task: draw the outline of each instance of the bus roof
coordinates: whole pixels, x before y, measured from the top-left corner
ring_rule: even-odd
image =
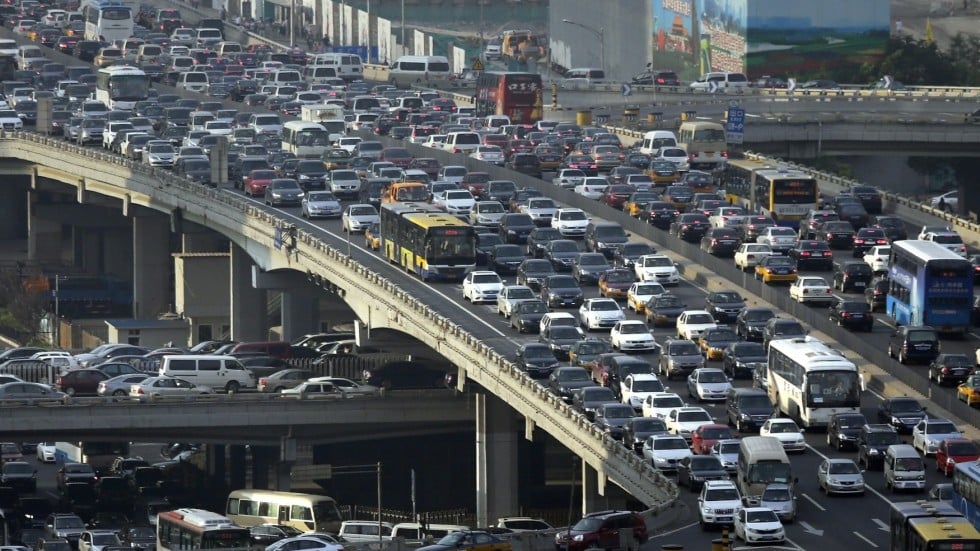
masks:
[[[980,532],[966,519],[962,517],[919,517],[908,520],[911,527],[927,541],[940,541],[944,540],[961,541],[975,541],[980,539]]]
[[[411,213],[404,215],[404,218],[421,227],[427,229],[442,227],[448,227],[463,228],[471,226],[468,223],[453,215],[445,213],[419,212],[417,213]]]
[[[322,130],[326,130],[321,124],[317,122],[293,120],[288,122],[284,123],[283,127],[287,129],[300,131],[305,130],[313,130],[317,129]]]
[[[814,177],[799,170],[780,165],[775,167],[769,166],[756,170],[756,174],[760,177],[773,178],[784,178],[814,180]]]
[[[785,463],[789,463],[788,457],[782,444],[777,438],[768,436],[749,436],[741,439],[740,448],[740,455],[745,456],[747,462],[770,461],[779,461]]]
[[[241,489],[232,491],[227,498],[268,500],[269,501],[275,500],[282,503],[297,503],[329,501],[335,501],[332,497],[324,495],[314,494],[309,494],[298,492],[290,492],[256,489]]]
[[[189,524],[200,527],[205,528],[223,527],[234,526],[234,523],[226,517],[217,513],[201,509],[189,508],[183,508],[172,511],[171,513]]]
[[[857,370],[855,364],[846,358],[841,352],[830,347],[824,343],[811,337],[791,339],[780,339],[771,342],[770,349],[778,351],[792,358],[803,366],[804,370],[825,369],[836,369],[845,368]]]
[[[146,73],[138,67],[127,65],[114,65],[108,67],[100,68],[98,72],[108,74],[138,74],[142,75]]]
[[[956,253],[933,241],[917,240],[900,240],[892,243],[892,248],[893,254],[899,251],[904,251],[908,253],[917,260],[923,263],[932,260],[959,260],[963,262],[969,262]]]
[[[960,512],[948,502],[918,500],[920,501],[900,502],[896,502],[892,503],[891,512],[892,516],[901,516],[904,518],[927,517],[954,517],[961,516]]]

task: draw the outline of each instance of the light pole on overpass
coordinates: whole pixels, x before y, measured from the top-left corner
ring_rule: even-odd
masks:
[[[562,19],[562,22],[566,24],[574,25],[591,32],[599,39],[600,45],[600,67],[604,72],[606,68],[605,63],[604,40],[604,27],[597,28],[578,22],[567,19]]]

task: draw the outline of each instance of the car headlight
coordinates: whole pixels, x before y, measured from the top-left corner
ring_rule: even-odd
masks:
[[[874,448],[871,448],[868,452],[869,455],[879,455],[880,451]]]
[[[892,417],[890,421],[894,424],[900,424],[901,422],[901,420],[900,419],[896,417]]]
[[[711,514],[713,511],[714,510],[709,507],[705,506],[706,507],[702,507],[702,512],[706,514]]]
[[[571,538],[575,541],[583,541],[585,535],[579,534],[572,537],[574,538]]]

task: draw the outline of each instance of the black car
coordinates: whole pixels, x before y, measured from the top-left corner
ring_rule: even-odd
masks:
[[[651,71],[646,71],[633,76],[631,80],[632,84],[639,85],[668,86],[680,86],[680,81],[677,75],[674,71],[666,71],[655,70]]]
[[[835,261],[832,282],[832,286],[842,292],[852,291],[862,293],[872,281],[874,275],[869,265],[862,261],[849,260],[851,261]]]
[[[635,413],[632,407],[626,404],[621,403],[603,404],[596,412],[595,417],[595,422],[599,429],[613,438],[617,440],[623,440],[626,425],[634,417]]]
[[[857,413],[836,413],[831,416],[827,429],[827,444],[832,447],[838,450],[842,450],[846,447],[857,447],[859,437],[862,427],[868,423],[863,414]]]
[[[120,527],[120,539],[123,544],[135,550],[144,550],[149,551],[155,549],[155,529],[151,526],[132,526],[126,523],[125,527]],[[291,527],[286,528],[293,530],[299,533],[299,531]]]
[[[973,266],[974,280],[974,285],[980,282],[980,255],[972,255],[968,258]]]
[[[37,489],[37,470],[33,465],[25,461],[8,461],[3,464],[2,470],[0,470],[0,484],[7,487],[13,488],[21,493],[34,493]]]
[[[581,388],[595,386],[595,384],[588,371],[581,367],[570,367],[560,367],[552,372],[548,379],[548,387],[551,392],[567,403],[571,403],[573,394]]]
[[[738,234],[734,229],[728,228],[714,228],[707,231],[702,238],[700,245],[701,250],[720,257],[729,257],[733,256],[741,241]]]
[[[546,378],[550,375],[552,371],[560,366],[558,359],[551,349],[547,344],[537,343],[528,343],[521,346],[516,353],[516,360],[517,366],[533,378]]]
[[[632,417],[625,425],[623,431],[623,442],[626,447],[631,447],[635,451],[640,451],[644,443],[651,436],[669,434],[664,419],[649,417]]]
[[[550,262],[544,259],[538,259],[530,258],[523,261],[518,268],[516,274],[516,281],[518,285],[525,285],[536,292],[540,291],[540,284],[546,278],[552,275],[556,275],[556,271]]]
[[[547,244],[551,241],[563,239],[563,237],[557,228],[547,227],[535,227],[528,235],[526,239],[527,249],[527,254],[535,258],[544,258]]]
[[[840,220],[849,222],[855,230],[866,226],[869,218],[868,213],[862,204],[858,202],[852,203],[848,202],[838,206],[837,211]]]
[[[675,327],[678,316],[688,307],[677,296],[669,294],[665,294],[651,298],[645,305],[644,310],[647,323],[655,327],[662,326]]]
[[[509,323],[512,328],[516,329],[521,333],[535,333],[539,331],[541,320],[548,311],[548,307],[542,302],[538,300],[523,300],[512,307]]]
[[[526,243],[529,235],[536,227],[534,222],[530,215],[522,213],[509,213],[502,216],[499,222],[499,229],[498,231],[506,243],[519,244]]]
[[[676,217],[669,227],[669,233],[684,241],[695,243],[701,239],[710,227],[710,223],[707,216],[700,213],[685,213]]]
[[[750,341],[762,341],[765,326],[769,319],[776,317],[775,313],[772,309],[759,307],[752,307],[750,308],[743,308],[738,314],[735,321],[735,326],[736,332],[740,338]]]
[[[827,243],[819,241],[807,240],[798,242],[797,246],[789,250],[788,256],[795,260],[799,269],[808,268],[829,271],[832,269],[833,259],[833,254]]]
[[[840,220],[838,214],[832,210],[812,210],[801,220],[800,227],[800,239],[813,239],[821,230],[824,224],[830,221],[836,221]]]
[[[839,326],[854,330],[861,330],[869,332],[873,331],[874,318],[867,303],[861,300],[839,300],[830,307],[829,317],[830,321],[835,322]]]
[[[571,271],[572,275],[579,284],[587,283],[592,284],[598,283],[599,277],[604,273],[612,268],[604,254],[597,252],[582,252],[574,260],[572,264]]]
[[[671,203],[663,201],[652,201],[640,212],[640,219],[655,227],[665,231],[670,229],[672,223],[680,213],[676,207]]]
[[[514,182],[507,180],[489,180],[477,197],[479,201],[497,201],[502,204],[508,204],[511,197],[517,192],[517,188]]]
[[[574,261],[580,253],[578,245],[575,241],[568,239],[556,239],[548,242],[545,247],[543,257],[549,261],[554,267],[556,271],[571,271],[572,266]]]
[[[526,259],[524,248],[519,245],[513,244],[499,244],[492,247],[487,256],[487,262],[490,269],[501,275],[515,273],[518,267]]]
[[[770,216],[760,215],[748,215],[742,217],[735,227],[743,242],[753,243],[766,228],[776,226],[776,222]]]
[[[542,169],[541,162],[538,156],[532,153],[527,152],[513,153],[505,164],[506,168],[537,178],[541,178],[542,174]]]
[[[898,432],[911,433],[916,424],[920,421],[927,418],[926,407],[922,406],[916,399],[908,397],[896,397],[894,398],[887,398],[880,403],[877,410],[877,419],[879,423],[890,425],[895,428]]]
[[[680,459],[677,463],[677,486],[687,486],[693,491],[699,490],[706,481],[717,480],[729,480],[729,475],[718,457],[711,455],[692,455]]]
[[[884,456],[888,446],[901,443],[899,435],[893,426],[889,424],[865,424],[860,430],[857,443],[858,451],[858,464],[864,467],[868,470],[881,469],[884,463]]]
[[[300,531],[293,527],[288,525],[268,524],[261,524],[250,528],[250,539],[254,545],[267,546],[280,540],[300,535]]]
[[[552,325],[539,334],[539,342],[548,347],[556,357],[562,360],[568,360],[571,347],[577,342],[585,338],[584,334],[578,327],[568,326],[556,326]]]
[[[619,403],[611,389],[600,386],[583,387],[574,393],[572,399],[572,406],[576,409],[584,414],[589,421],[594,421],[595,415],[599,408],[605,404]]]
[[[577,308],[582,305],[584,298],[583,292],[576,280],[569,275],[557,275],[546,278],[541,285],[540,295],[543,302],[550,307],[572,307]]]
[[[885,276],[874,278],[871,282],[864,290],[865,300],[868,304],[872,313],[879,310],[883,311],[886,305],[886,301],[889,284],[889,279]]]
[[[928,373],[928,378],[935,381],[940,385],[949,383],[956,385],[965,381],[974,369],[975,361],[965,354],[943,353],[930,363]]]
[[[745,308],[745,301],[738,292],[731,290],[723,290],[709,293],[705,300],[705,308],[718,323],[730,323],[736,321],[740,312]]]
[[[933,327],[923,326],[898,326],[890,337],[887,350],[889,357],[896,358],[900,363],[905,364],[911,361],[917,361],[923,363],[928,363],[936,359],[940,351],[940,343],[937,331]]]
[[[872,223],[872,227],[876,227],[882,229],[889,240],[893,242],[899,240],[903,240],[908,238],[907,230],[904,221],[900,218],[896,216],[886,215],[880,215],[875,217]]]
[[[767,362],[766,350],[761,343],[743,341],[730,343],[725,349],[723,355],[723,368],[726,374],[733,378],[752,379],[753,372],[757,370],[764,370]]]
[[[476,261],[477,265],[485,266],[489,265],[489,256],[494,247],[502,244],[502,239],[497,233],[482,232],[484,233],[477,233],[476,256]]]
[[[821,230],[816,237],[821,240],[826,242],[831,249],[846,249],[852,247],[855,233],[855,230],[848,221],[830,221],[823,224]]]
[[[362,375],[362,383],[386,389],[421,389],[444,388],[446,381],[446,371],[428,366],[419,362],[411,361],[395,361],[386,363],[380,366],[366,369]]]
[[[879,246],[888,245],[889,241],[883,229],[875,227],[865,227],[860,229],[854,234],[853,239],[852,254],[854,258],[862,258],[872,247]]]
[[[641,242],[628,242],[616,248],[613,254],[613,261],[616,266],[628,268],[632,268],[635,261],[643,255],[652,254],[656,254],[656,249],[647,243]]]
[[[799,321],[795,319],[774,317],[767,321],[763,331],[763,344],[768,352],[770,343],[774,340],[797,338],[802,338],[806,336],[808,332]]]
[[[102,47],[102,43],[100,41],[92,40],[80,40],[75,45],[72,54],[80,60],[85,61],[92,62],[98,54]]]

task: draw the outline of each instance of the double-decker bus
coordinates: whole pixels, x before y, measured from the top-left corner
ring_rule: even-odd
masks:
[[[99,69],[96,78],[96,86],[95,99],[105,104],[111,110],[133,110],[137,102],[147,100],[149,92],[149,78],[143,70],[133,66],[111,66]]]
[[[957,463],[952,479],[953,492],[951,502],[954,508],[970,522],[976,530],[980,530],[980,462],[976,461]]]
[[[771,400],[779,412],[792,418],[805,427],[826,427],[831,416],[836,413],[860,413],[860,395],[863,384],[856,365],[838,351],[815,339],[808,337],[771,341],[767,366],[768,392]]]
[[[157,517],[157,551],[182,551],[216,549],[227,551],[250,551],[250,530],[236,526],[232,520],[216,513],[200,509],[184,508],[160,513]]]
[[[382,203],[380,214],[381,247],[386,257],[406,270],[419,276],[424,280],[461,281],[468,272],[474,270],[476,263],[476,232],[468,223],[437,209],[431,205],[418,203]]]
[[[90,464],[96,471],[107,469],[116,457],[128,456],[130,452],[130,444],[126,442],[55,442],[57,463],[68,463],[73,462]]]
[[[901,240],[892,244],[888,275],[889,283],[886,301],[886,313],[899,325],[919,326],[927,325],[943,332],[966,334],[970,329],[973,298],[973,268],[971,262],[935,242],[919,240]]]
[[[113,0],[86,0],[80,7],[85,23],[85,40],[98,40],[111,43],[117,40],[123,40],[133,36],[134,30],[133,8],[121,2]]]
[[[261,524],[273,524],[288,525],[304,532],[313,531],[337,533],[341,527],[341,516],[335,500],[329,496],[292,492],[285,492],[255,489],[241,489],[230,492],[226,504],[226,515],[239,526],[250,527]]]
[[[506,115],[514,125],[531,125],[543,118],[542,81],[540,74],[512,72],[488,72],[480,75],[477,80],[475,94],[475,109],[477,118],[493,115]]]
[[[942,502],[933,502],[915,501],[913,502],[893,502],[891,506],[890,519],[891,551],[980,551],[980,534],[952,505]]]
[[[740,159],[728,161],[723,179],[726,192],[726,199],[732,204],[740,204],[750,211],[771,216],[779,225],[798,228],[801,220],[810,210],[819,208],[819,189],[815,178],[798,170],[782,165],[777,165],[749,159]]]

